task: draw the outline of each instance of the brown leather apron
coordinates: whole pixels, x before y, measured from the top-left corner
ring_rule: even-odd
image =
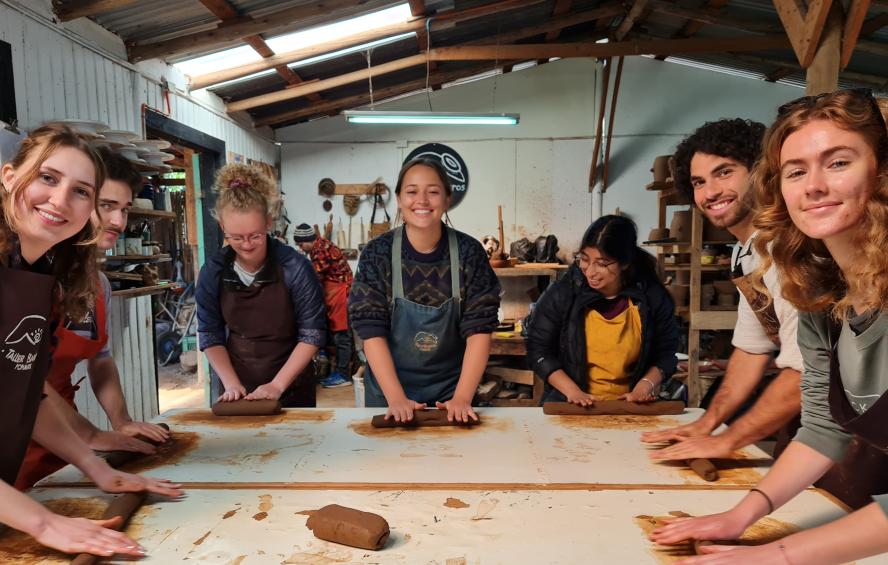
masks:
[[[220,300],[223,317],[229,332],[226,347],[234,369],[249,394],[259,386],[270,382],[285,363],[298,343],[297,324],[289,291],[284,281],[281,267],[277,266],[276,277],[272,281],[254,284],[248,287],[235,288],[225,282],[221,282]],[[311,363],[280,398],[285,407],[315,407],[315,376]]]
[[[828,484],[817,483],[853,508],[859,508],[872,502],[872,495],[888,493],[888,428],[885,424],[888,419],[888,394],[884,394],[865,412],[858,414],[849,402],[842,383],[837,350],[838,337],[842,327],[830,322],[830,352],[829,407],[833,419],[848,432],[854,434],[854,439],[843,460],[834,467]]]
[[[751,282],[751,275],[743,273],[739,256],[732,270],[731,280],[746,299],[769,339],[777,346],[781,346],[779,335],[780,323],[775,310],[773,300],[767,295],[755,289]]]
[[[0,396],[0,431],[4,439],[0,443],[0,479],[12,485],[16,478],[33,430],[46,376],[49,369],[51,346],[50,321],[55,280],[52,276],[0,266],[0,375],[3,381],[3,392]]]

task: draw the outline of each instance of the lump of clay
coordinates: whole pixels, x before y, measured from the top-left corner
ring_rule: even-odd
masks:
[[[390,534],[390,529],[386,520],[379,515],[333,504],[324,507],[316,511],[308,518],[306,525],[317,538],[349,546],[372,550],[378,550],[383,548]]]
[[[280,401],[267,399],[259,400],[251,400],[239,399],[239,400],[228,402],[218,402],[212,405],[212,413],[217,416],[254,416],[271,415],[280,414],[282,407]]]
[[[371,425],[376,428],[415,427],[459,426],[467,427],[481,425],[480,415],[477,421],[470,418],[468,422],[461,422],[456,420],[448,421],[446,410],[430,409],[428,410],[418,410],[414,412],[414,416],[412,420],[407,422],[397,422],[394,418],[386,419],[384,414],[372,416]]]

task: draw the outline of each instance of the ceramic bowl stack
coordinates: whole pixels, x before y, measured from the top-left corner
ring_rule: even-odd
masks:
[[[57,120],[58,122],[68,126],[82,136],[95,140],[99,140],[104,139],[103,132],[109,130],[109,126],[101,122],[97,121],[70,119]]]

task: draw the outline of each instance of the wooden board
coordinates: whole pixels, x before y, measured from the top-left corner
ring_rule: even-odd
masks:
[[[721,480],[708,484],[683,465],[651,462],[648,457],[649,447],[639,441],[640,432],[694,421],[701,412],[694,409],[682,415],[662,417],[608,416],[545,416],[540,408],[479,408],[484,424],[471,428],[374,429],[369,421],[380,409],[286,410],[279,416],[217,419],[207,411],[173,411],[158,418],[176,431],[193,433],[191,446],[174,460],[144,470],[145,474],[179,482],[338,485],[360,484],[370,488],[395,488],[404,484],[559,484],[579,486],[627,485],[639,488],[663,488],[696,485],[711,488],[743,488],[757,483],[770,461],[757,447],[741,451],[742,468],[723,472]],[[70,466],[48,477],[41,485],[88,483],[80,472]]]
[[[700,515],[724,510],[737,502],[745,493],[733,491],[595,491],[567,492],[540,490],[520,491],[300,491],[258,490],[193,490],[181,501],[166,501],[153,497],[133,518],[127,532],[147,549],[148,555],[140,563],[182,563],[186,560],[201,563],[367,563],[390,564],[423,563],[612,563],[654,564],[665,563],[662,551],[649,542],[635,518],[640,515],[660,516],[679,511]],[[388,520],[393,534],[384,549],[378,552],[350,548],[316,539],[305,526],[308,511],[334,503],[380,514]],[[810,528],[838,518],[845,512],[816,491],[805,491],[776,512],[771,519],[799,528]],[[109,497],[91,489],[41,489],[32,494],[40,500],[83,500],[89,506]],[[888,563],[885,556],[856,561],[863,565]],[[34,557],[25,563],[58,563],[64,561]],[[671,554],[688,550],[680,547]]]

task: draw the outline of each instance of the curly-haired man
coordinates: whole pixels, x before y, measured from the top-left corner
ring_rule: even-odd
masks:
[[[727,119],[705,124],[679,144],[674,155],[675,172],[674,178],[677,189],[692,197],[696,205],[710,222],[731,232],[739,240],[732,257],[732,278],[740,290],[740,304],[732,342],[735,348],[721,384],[704,415],[693,423],[666,430],[644,434],[643,441],[678,440],[677,444],[653,453],[655,459],[687,459],[701,457],[731,457],[732,452],[794,424],[800,410],[800,376],[802,361],[796,340],[797,312],[781,295],[775,268],[770,269],[764,279],[772,299],[770,308],[759,308],[768,301],[748,284],[747,278],[760,263],[752,245],[755,235],[752,223],[752,192],[749,188],[751,169],[758,158],[765,125],[742,119]],[[712,435],[713,430],[736,414],[755,392],[773,358],[780,372],[768,385],[752,407],[718,435]]]

